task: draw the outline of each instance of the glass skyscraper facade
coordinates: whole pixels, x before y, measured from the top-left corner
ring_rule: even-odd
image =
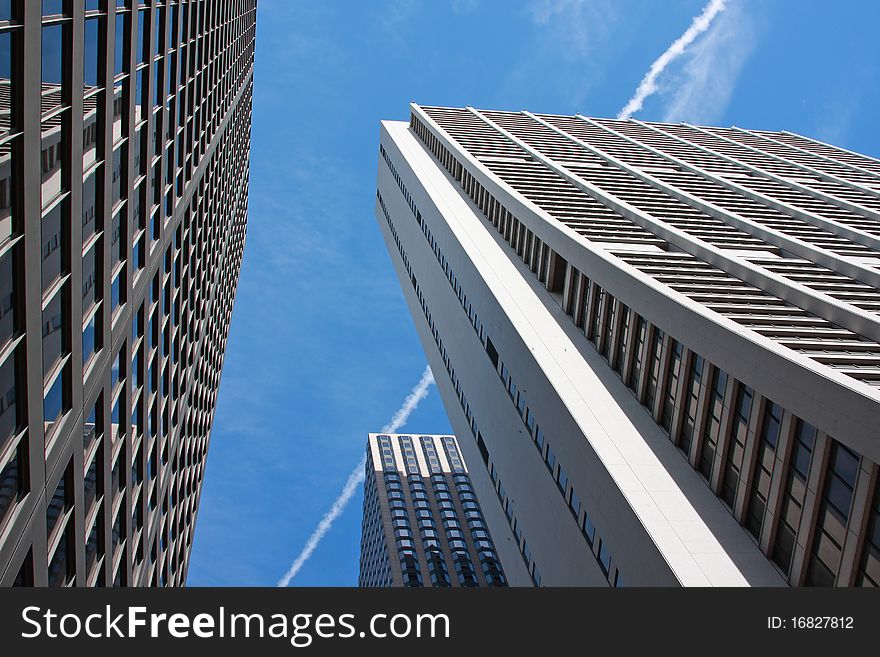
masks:
[[[370,434],[367,447],[359,584],[363,587],[457,587],[506,586],[506,581],[464,461],[454,436]]]
[[[215,402],[246,232],[256,1],[4,0],[0,2],[0,336],[0,582],[4,585],[182,585],[185,580]]]

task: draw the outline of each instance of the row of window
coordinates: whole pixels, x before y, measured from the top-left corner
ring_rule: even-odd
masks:
[[[617,568],[612,568],[611,557],[606,542],[596,536],[595,526],[573,487],[569,487],[568,478],[561,464],[557,465],[555,456],[549,444],[545,440],[532,412],[527,405],[525,396],[518,391],[504,364],[499,361],[498,354],[454,272],[414,203],[410,203],[413,213],[468,317],[507,390],[530,434],[535,437],[535,443],[548,465],[548,469],[604,573],[612,585],[621,585],[622,579]],[[519,543],[534,580],[536,568],[506,496],[501,492],[500,481],[494,473],[494,466],[490,467],[487,450],[481,436],[476,429],[471,411],[452,368],[451,375],[463,409],[478,441],[485,462],[491,473],[509,521]],[[413,278],[414,286],[421,302],[433,334],[448,368],[448,357],[416,283]],[[382,145],[380,151],[406,198],[410,197]],[[396,233],[380,195],[380,203],[396,238]]]
[[[760,540],[769,491],[768,469],[772,476],[773,449],[763,446],[775,442],[783,411],[770,400],[756,401],[754,391],[688,350],[568,264],[556,252],[544,253],[544,244],[526,234],[524,248],[520,224],[503,208],[498,212],[495,201],[466,170],[456,169],[465,189],[518,254],[557,297],[563,308],[674,441],[732,510],[739,496],[742,482],[751,480],[743,523]],[[776,563],[789,575],[792,563],[816,429],[796,417],[790,422],[796,441],[786,459],[776,467],[777,477],[786,479],[786,491],[779,502],[782,516],[769,552]],[[839,541],[817,537],[808,557],[807,583],[833,583],[840,560],[843,534],[829,530]],[[764,464],[764,476],[744,460],[750,431],[754,431],[753,408],[763,408],[762,437],[754,461]],[[859,457],[834,440],[833,449],[850,454],[857,464]],[[849,508],[832,507],[839,518],[848,518]],[[847,481],[850,491],[855,484],[852,477]],[[434,153],[443,162],[445,153]],[[823,490],[837,480],[829,479]],[[782,473],[783,466],[790,470],[787,476]],[[867,545],[861,552],[871,552]]]
[[[612,565],[612,558],[606,541],[597,535],[596,528],[584,503],[571,484],[562,464],[558,463],[549,441],[545,438],[533,411],[528,405],[525,395],[517,386],[508,368],[500,358],[497,349],[484,327],[427,224],[417,211],[416,219],[436,256],[484,348],[525,426],[541,455],[566,505],[570,510],[590,549],[602,571],[612,585],[622,585],[622,578],[617,567]],[[545,273],[545,281],[557,278],[551,271],[551,257],[546,257],[538,265]],[[478,183],[464,169],[461,173],[463,185],[475,189]],[[566,272],[563,265],[552,267],[554,272]],[[512,222],[500,226],[502,231],[512,227]],[[546,249],[537,248],[544,253],[553,253]],[[444,148],[437,141],[437,148]],[[508,505],[504,501],[505,511]]]

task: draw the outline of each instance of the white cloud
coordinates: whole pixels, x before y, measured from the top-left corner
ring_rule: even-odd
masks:
[[[331,528],[333,523],[343,512],[359,485],[363,483],[365,476],[366,454],[350,474],[340,494],[331,506],[330,510],[324,515],[307,541],[305,546],[286,573],[278,582],[277,587],[286,587],[310,558],[324,537]],[[410,415],[427,395],[429,387],[434,381],[430,367],[426,367],[421,378],[411,391],[400,408],[395,413],[390,421],[380,429],[382,433],[394,433],[405,424]]]
[[[534,22],[546,29],[550,42],[558,53],[565,54],[569,57],[583,57],[609,38],[617,16],[613,4],[605,0],[539,0],[530,4],[529,11]]]
[[[479,0],[452,0],[451,7],[454,14],[466,14],[471,12],[476,9],[479,3]]]
[[[755,48],[756,40],[753,24],[740,3],[731,6],[687,53],[687,62],[681,70],[662,91],[665,101],[664,121],[710,124],[720,121],[729,102],[743,66]]]
[[[670,63],[685,53],[689,45],[709,28],[715,18],[726,9],[726,0],[710,0],[699,15],[695,17],[686,31],[667,48],[652,64],[633,95],[619,113],[617,118],[628,118],[643,107],[644,100],[658,90],[658,79]]]

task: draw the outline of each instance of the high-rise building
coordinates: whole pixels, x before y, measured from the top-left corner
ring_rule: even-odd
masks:
[[[421,435],[369,434],[366,462],[359,587],[459,587],[506,586],[506,581],[464,461],[454,436]]]
[[[0,582],[4,585],[179,585],[185,582],[213,413],[246,231],[256,0],[215,1],[0,0],[0,414]]]
[[[880,582],[880,486],[880,288],[880,161],[786,132],[776,132],[412,105],[410,122],[382,122],[376,215],[480,500],[497,494],[502,504],[483,505],[509,583],[605,585],[874,585]]]

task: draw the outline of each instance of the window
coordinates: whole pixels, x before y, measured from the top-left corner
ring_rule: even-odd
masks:
[[[621,317],[620,334],[617,343],[614,359],[614,369],[622,376],[625,372],[627,353],[627,342],[629,338],[630,314],[628,307],[624,304],[620,303],[620,313]]]
[[[687,456],[690,452],[697,425],[697,415],[699,399],[702,383],[702,374],[704,367],[704,358],[694,353],[691,358],[691,364],[685,389],[684,409],[681,427],[679,433],[678,447]]]
[[[876,587],[880,586],[880,485],[875,484],[875,491],[873,497],[873,502],[869,511],[869,520],[862,550],[861,563],[856,584],[862,586],[871,586]]]
[[[665,336],[664,332],[654,326],[649,344],[649,350],[646,358],[648,369],[648,379],[645,391],[645,398],[643,403],[647,408],[649,413],[653,414],[654,403],[661,374],[662,349],[663,341]]]
[[[711,482],[715,459],[717,455],[717,444],[724,407],[724,399],[728,377],[727,373],[716,367],[712,367],[712,381],[707,402],[707,415],[702,437],[702,441],[699,465],[699,469],[706,479]]]
[[[846,535],[852,499],[859,468],[859,456],[838,442],[833,441],[829,457],[829,463],[823,489],[812,552],[808,566],[805,583],[811,586],[834,586],[840,565],[843,546]]]
[[[751,388],[740,383],[738,389],[732,424],[727,447],[727,454],[721,492],[722,499],[732,508],[734,505],[744,456],[753,399],[753,392]]]
[[[25,490],[24,486],[23,467],[27,454],[21,445],[13,451],[9,459],[0,469],[0,531],[4,527],[6,519],[11,513],[22,494]]]
[[[773,559],[787,575],[790,571],[795,544],[800,525],[803,505],[806,493],[806,484],[817,432],[816,428],[798,419],[796,423],[792,452],[790,457],[778,528],[772,555]]]
[[[770,487],[772,481],[777,448],[782,420],[782,408],[777,404],[768,400],[765,405],[760,432],[760,441],[756,458],[756,465],[752,483],[745,526],[756,538],[760,539]]]
[[[646,320],[639,315],[636,315],[635,330],[635,342],[633,352],[633,362],[628,375],[627,381],[627,385],[638,397],[638,385],[641,372],[643,350],[646,338],[647,326]]]
[[[681,343],[675,340],[671,340],[671,353],[667,368],[667,374],[664,388],[665,388],[661,410],[661,426],[669,433],[672,428],[673,417],[677,400],[678,382],[680,373],[683,351]]]

